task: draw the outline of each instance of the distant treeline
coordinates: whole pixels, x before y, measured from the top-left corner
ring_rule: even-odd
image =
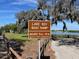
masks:
[[[16,24],[10,24],[3,26],[0,28],[0,32],[16,32],[17,31],[17,27]]]

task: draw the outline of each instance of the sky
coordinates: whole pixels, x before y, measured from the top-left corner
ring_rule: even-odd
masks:
[[[66,22],[67,30],[79,30],[79,25],[75,20],[72,24],[71,21],[65,20],[64,20],[65,24]],[[62,30],[63,28],[63,23],[59,21],[58,22],[56,26],[56,24],[52,24],[51,29],[52,30]]]
[[[16,23],[16,19],[17,21],[16,17],[16,13],[20,12],[21,11],[26,11],[31,9],[35,9],[36,8],[38,4],[36,0],[0,0],[0,27],[5,25],[8,24],[12,23]],[[68,29],[71,30],[69,29],[74,30],[79,30],[79,24],[78,26],[77,22],[75,22],[71,24],[70,21],[66,21]],[[54,24],[51,26],[52,31],[53,30],[57,30],[55,29],[61,30],[63,26],[63,25],[60,21],[57,26]],[[77,0],[76,4],[79,5],[79,2],[78,4],[79,0]],[[54,0],[54,1],[55,1],[56,0]]]
[[[23,11],[26,11],[31,9],[35,9],[37,6],[37,1],[35,0],[0,0],[0,26],[3,26],[10,23],[16,23],[16,19],[17,21],[16,17],[16,13]]]

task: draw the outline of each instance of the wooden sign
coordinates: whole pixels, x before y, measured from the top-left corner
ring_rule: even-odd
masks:
[[[46,20],[29,20],[28,23],[28,32],[29,38],[50,38],[50,21],[48,20],[44,21]]]

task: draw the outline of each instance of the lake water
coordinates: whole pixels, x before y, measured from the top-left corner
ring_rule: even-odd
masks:
[[[57,35],[70,35],[79,36],[79,32],[67,32],[55,31],[57,32],[52,32],[52,34]]]

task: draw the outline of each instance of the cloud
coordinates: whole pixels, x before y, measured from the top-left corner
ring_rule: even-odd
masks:
[[[22,5],[30,3],[31,5],[31,3],[34,4],[38,4],[37,1],[38,0],[19,0],[15,2],[10,3],[13,5]]]
[[[0,13],[11,13],[18,12],[16,10],[0,10]]]
[[[9,14],[7,15],[11,14],[15,14],[23,10],[21,9],[16,9],[10,10],[6,9],[8,10],[4,9],[6,10],[0,10],[0,16],[3,15]]]
[[[15,15],[10,15],[12,14],[8,15],[0,16],[0,20],[5,19],[14,18],[15,18]],[[5,17],[6,18],[4,18],[4,17]]]

